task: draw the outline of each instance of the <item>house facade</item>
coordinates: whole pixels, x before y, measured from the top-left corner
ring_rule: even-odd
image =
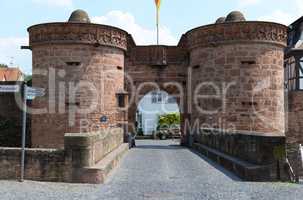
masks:
[[[20,82],[24,81],[24,75],[19,68],[15,68],[9,67],[10,68],[2,67],[4,68],[0,68],[0,80],[1,82],[12,81],[20,81]]]
[[[286,121],[287,125],[286,136],[287,140],[287,150],[289,159],[292,166],[296,174],[299,174],[299,176],[303,176],[303,155],[299,145],[303,144],[303,122],[302,124],[303,116],[303,16],[289,26],[288,33],[288,45],[285,51],[285,94],[287,101],[286,107],[287,109]]]
[[[179,109],[176,98],[172,96],[169,96],[167,92],[161,91],[154,91],[149,93],[145,96],[143,98],[140,102],[138,107],[137,118],[138,125],[137,128],[138,130],[141,129],[144,135],[151,135],[155,132],[157,131],[159,116],[163,115],[164,114],[175,113],[179,113]]]

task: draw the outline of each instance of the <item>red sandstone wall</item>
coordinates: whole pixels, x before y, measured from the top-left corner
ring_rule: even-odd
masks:
[[[285,43],[286,28],[275,24],[265,24],[254,22],[247,22],[243,23],[224,24],[198,28],[188,33],[190,53],[190,65],[193,69],[192,76],[192,106],[192,122],[198,119],[199,124],[204,124],[208,128],[235,129],[239,131],[253,131],[260,132],[261,135],[271,134],[278,135],[284,135],[284,92],[283,80],[284,76],[283,67],[283,46]],[[197,94],[206,95],[220,95],[218,97],[201,98],[195,102],[194,95],[196,89]],[[205,85],[197,89],[198,85],[205,82],[213,84],[216,86]],[[198,108],[201,108],[205,111],[216,111],[213,113],[200,112]],[[265,27],[271,25],[271,29]],[[270,37],[275,34],[277,37]],[[218,91],[214,90],[217,87]]]
[[[303,123],[303,103],[302,105],[303,99],[303,92],[301,91],[293,91],[288,93],[288,120],[288,124],[287,137],[288,143],[292,144],[293,143],[299,143],[303,144],[303,135],[302,131]]]
[[[38,87],[46,88],[47,96],[38,98],[33,103],[33,108],[47,108],[47,114],[33,115],[32,126],[32,138],[33,147],[54,148],[63,148],[64,144],[63,138],[65,133],[93,132],[107,128],[116,127],[123,116],[118,110],[118,107],[116,94],[124,88],[124,48],[126,48],[124,43],[125,33],[118,29],[90,24],[81,25],[77,24],[59,23],[34,26],[29,29],[33,56],[33,86]],[[76,87],[78,83],[83,84],[76,92],[75,99],[71,98],[71,94],[76,90],[71,88],[71,86]],[[92,111],[87,113],[79,112],[80,109],[87,109],[94,104]],[[54,80],[55,90],[48,81],[52,72],[55,75],[50,77]],[[34,74],[40,70],[46,70],[46,76]],[[106,116],[108,121],[100,122],[101,116]],[[94,90],[88,89],[88,84],[92,85]]]
[[[302,160],[300,159],[300,155],[298,150],[299,146],[299,144],[303,144],[303,135],[302,131],[303,123],[303,92],[301,91],[293,91],[288,93],[288,128],[286,132],[288,157],[292,166],[293,167],[296,174],[300,176],[303,176],[303,171]]]
[[[58,182],[63,181],[71,181],[71,168],[72,170],[71,162],[71,158],[65,155],[64,151],[47,149],[42,150],[36,149],[30,149],[26,151],[25,174],[25,180],[48,181],[54,181]],[[21,149],[15,148],[0,148],[0,179],[7,179],[16,180],[20,178],[20,165]]]
[[[233,124],[237,130],[256,131],[265,134],[284,135],[283,60],[283,48],[286,42],[286,28],[280,24],[256,22],[241,22],[239,23],[228,23],[205,26],[194,29],[185,34],[180,45],[176,47],[158,46],[144,46],[136,47],[129,37],[127,45],[127,34],[119,29],[100,25],[88,24],[83,25],[63,23],[43,24],[29,28],[31,45],[33,50],[33,61],[34,69],[49,69],[52,65],[57,69],[63,69],[67,72],[65,76],[57,79],[67,83],[71,81],[92,81],[98,90],[106,91],[101,97],[94,112],[85,115],[75,114],[76,124],[70,127],[67,122],[67,115],[58,113],[36,116],[33,120],[33,140],[34,146],[63,147],[63,136],[65,132],[80,132],[80,119],[87,119],[90,125],[95,124],[105,127],[115,126],[123,117],[123,113],[117,111],[117,102],[115,94],[124,86],[123,74],[125,61],[125,72],[131,79],[136,90],[143,83],[150,82],[157,83],[162,90],[166,90],[171,95],[180,95],[179,89],[173,86],[165,87],[165,83],[174,82],[180,85],[183,91],[183,100],[179,99],[183,119],[190,118],[188,112],[192,113],[191,118],[192,124],[197,118],[200,123],[208,123],[214,128],[229,128],[228,124]],[[213,99],[194,101],[194,93],[198,85],[210,81],[219,87],[221,91],[221,99]],[[148,86],[139,91],[131,91],[129,82],[125,84],[131,96],[136,99],[130,99],[129,122],[133,122],[137,105],[141,97],[154,88]],[[89,91],[83,89],[78,92],[76,102],[66,101],[60,105],[55,105],[56,110],[62,105],[68,108],[74,106],[85,107],[92,101],[96,102]],[[33,85],[47,88],[48,84],[45,78],[34,75],[33,80]],[[198,106],[209,110],[219,108],[216,114],[201,114],[197,108]],[[46,107],[46,98],[42,98],[33,103],[35,107]],[[204,95],[213,94],[212,88],[200,88],[199,93]],[[259,91],[254,91],[267,77],[270,83]],[[233,83],[226,91],[226,102],[222,103],[223,87]],[[106,124],[100,124],[99,120],[102,115],[108,116],[109,120]],[[51,95],[51,101],[55,101],[58,97],[69,99],[61,94]],[[77,62],[81,64],[69,66],[68,62]],[[124,51],[128,48],[124,62]],[[92,128],[93,132],[99,128]],[[221,105],[225,105],[224,110]]]

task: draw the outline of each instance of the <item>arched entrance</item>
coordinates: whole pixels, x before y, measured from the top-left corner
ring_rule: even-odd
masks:
[[[129,124],[128,129],[129,132],[135,131],[136,113],[139,102],[148,93],[156,90],[160,91],[164,91],[168,94],[176,98],[177,104],[178,102],[181,118],[181,143],[186,145],[186,140],[184,128],[185,120],[189,117],[188,113],[187,98],[187,92],[189,85],[187,84],[188,70],[188,54],[182,44],[176,47],[159,45],[155,46],[145,46],[129,45],[129,50],[125,60],[125,88],[129,95],[128,124]]]
[[[136,133],[137,129],[136,130],[137,122],[136,124],[137,118],[137,110],[139,106],[141,101],[146,95],[150,94],[154,91],[161,91],[165,93],[168,97],[173,98],[178,107],[180,115],[180,120],[181,140],[181,144],[185,144],[186,143],[186,139],[184,129],[186,118],[185,110],[186,106],[186,95],[184,85],[180,85],[179,83],[170,83],[160,84],[149,82],[146,82],[138,84],[132,88],[128,85],[129,98],[128,121],[128,131],[134,133]]]

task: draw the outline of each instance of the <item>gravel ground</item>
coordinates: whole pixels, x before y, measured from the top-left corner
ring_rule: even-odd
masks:
[[[127,154],[118,168],[104,185],[87,185],[56,183],[48,183],[27,181],[23,183],[12,181],[0,181],[0,199],[7,200],[76,200],[80,199],[89,200],[139,200],[143,199],[150,200],[160,199],[175,200],[179,200],[183,199],[188,200],[194,199],[201,200],[276,200],[303,200],[303,185],[290,184],[284,183],[257,183],[243,182],[233,175],[200,155],[185,148],[178,146],[176,141],[167,140],[169,141],[137,141],[137,148],[132,150]]]

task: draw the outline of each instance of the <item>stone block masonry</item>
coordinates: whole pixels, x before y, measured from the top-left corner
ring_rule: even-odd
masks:
[[[66,134],[65,139],[65,149],[26,149],[25,176],[25,180],[46,181],[80,183],[103,183],[106,179],[107,175],[114,169],[123,155],[128,149],[128,145],[123,143],[123,129],[114,129],[107,132],[100,132],[81,134]],[[15,180],[20,177],[20,168],[21,148],[8,148],[0,147],[0,179],[10,179]]]
[[[69,155],[66,155],[64,150],[48,149],[26,149],[25,175],[25,179],[29,180],[44,181],[51,181],[60,182],[67,181],[71,175],[71,159]],[[18,180],[20,177],[20,168],[21,148],[8,148],[0,147],[0,179],[5,179]]]
[[[210,128],[229,129],[231,125],[234,129],[240,131],[256,131],[264,134],[269,133],[276,133],[280,136],[285,135],[284,94],[284,70],[283,66],[284,52],[284,48],[286,44],[286,28],[282,25],[260,22],[240,22],[229,24],[230,23],[212,25],[200,27],[188,32],[188,44],[190,51],[190,66],[193,66],[192,79],[192,97],[196,94],[203,95],[208,95],[213,98],[208,98],[192,99],[191,105],[200,109],[193,109],[192,114],[192,124],[198,120],[200,124],[206,124],[214,126]],[[201,83],[203,87],[197,88]],[[220,94],[220,98],[214,97]],[[220,93],[216,90],[219,89]]]
[[[201,129],[200,132],[195,135],[194,148],[206,155],[206,156],[222,165],[229,170],[234,172],[246,181],[270,181],[287,180],[289,179],[288,175],[283,168],[284,168],[284,159],[286,158],[285,145],[285,137],[277,136],[273,134],[265,136],[255,132],[244,132],[234,131],[236,132],[214,129]]]
[[[303,144],[303,136],[302,132],[303,122],[303,95],[302,91],[292,91],[287,95],[289,96],[288,101],[288,114],[287,116],[288,128],[286,132],[287,151],[289,160],[292,166],[295,173],[298,177],[303,177],[303,169],[302,162],[299,150],[299,144]]]
[[[92,132],[111,127],[117,126],[119,122],[125,120],[118,117],[121,112],[119,110],[116,96],[118,92],[124,89],[124,52],[126,49],[126,39],[127,33],[119,29],[107,26],[93,24],[87,23],[83,24],[73,23],[51,23],[33,26],[28,29],[30,36],[30,44],[32,49],[33,59],[33,86],[47,89],[47,95],[33,101],[33,108],[36,109],[44,108],[48,111],[37,115],[33,115],[32,126],[32,146],[44,148],[63,148],[64,144],[64,134],[69,133]],[[78,111],[88,109],[94,105],[94,109],[88,113]],[[107,122],[100,122],[100,118],[106,116]],[[36,72],[45,72],[47,75],[36,74]],[[59,89],[64,83],[64,88]]]

